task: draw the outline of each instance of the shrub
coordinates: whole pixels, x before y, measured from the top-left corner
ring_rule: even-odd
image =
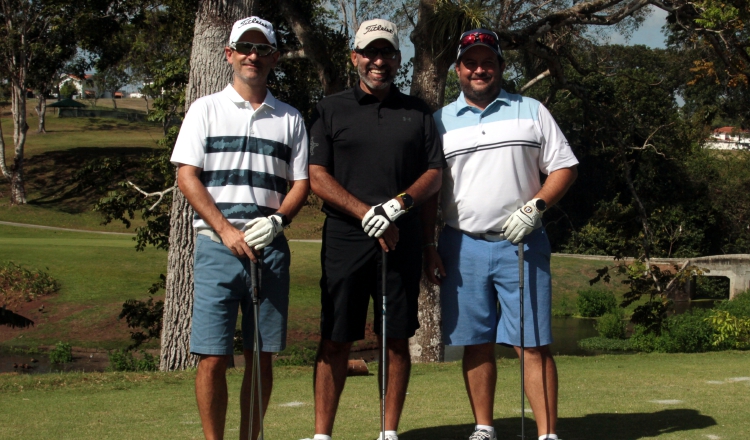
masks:
[[[670,316],[666,321],[662,334],[658,341],[657,350],[669,353],[689,353],[709,351],[713,349],[714,331],[711,325],[706,319],[709,314],[708,310],[694,309],[683,314]]]
[[[733,300],[721,301],[714,309],[725,311],[738,318],[743,318],[750,319],[750,289],[736,296]]]
[[[68,363],[72,362],[73,358],[72,353],[72,346],[69,344],[61,342],[58,342],[53,349],[49,352],[48,356],[51,363],[56,364]]]
[[[282,357],[278,358],[275,362],[275,366],[313,366],[315,363],[316,355],[316,351],[305,347],[293,346],[281,353]]]
[[[36,269],[31,270],[23,267],[12,262],[7,262],[0,265],[0,293],[2,293],[3,298],[2,302],[8,305],[23,301],[31,301],[40,296],[52,294],[58,291],[60,287],[59,282],[54,279],[47,273]]]
[[[628,351],[633,350],[630,339],[610,339],[602,337],[593,337],[580,340],[577,342],[579,347],[586,350],[613,351]]]
[[[112,371],[133,371],[137,372],[150,371],[154,371],[158,370],[158,362],[155,356],[140,350],[141,359],[134,357],[133,352],[129,350],[124,350],[120,349],[108,353],[108,358],[110,363],[109,370]]]
[[[585,317],[598,317],[615,308],[617,304],[613,293],[598,289],[587,289],[585,290],[579,290],[578,293],[577,305],[580,316]]]
[[[596,323],[595,327],[601,337],[609,339],[625,339],[626,323],[623,319],[624,318],[621,309],[614,308],[612,312],[605,313]]]
[[[710,315],[705,319],[714,331],[712,345],[720,349],[730,348],[743,349],[750,348],[750,318],[738,318],[723,310],[713,310]]]
[[[647,327],[640,325],[636,325],[633,334],[629,340],[632,349],[641,352],[652,352],[656,350],[658,341],[657,335],[649,330]]]

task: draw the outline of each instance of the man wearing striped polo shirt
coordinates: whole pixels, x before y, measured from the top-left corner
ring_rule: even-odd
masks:
[[[226,367],[233,350],[234,331],[239,307],[243,310],[242,329],[246,366],[252,365],[254,324],[251,311],[251,293],[248,288],[248,258],[254,261],[262,259],[259,329],[260,333],[263,406],[267,406],[272,387],[272,353],[284,350],[286,340],[290,253],[282,230],[299,211],[309,192],[307,169],[307,136],[302,117],[296,109],[275,99],[267,89],[266,81],[279,56],[272,24],[257,17],[249,17],[234,24],[225,54],[234,71],[233,83],[220,92],[196,100],[191,106],[182,125],[171,160],[179,166],[178,177],[179,188],[196,211],[193,224],[198,233],[194,260],[195,296],[191,334],[191,352],[200,356],[196,380],[196,397],[206,439],[223,439],[227,402]],[[240,439],[256,438],[259,424],[253,423],[255,432],[249,437],[250,368],[246,368],[242,389]]]
[[[505,65],[495,32],[478,28],[462,34],[455,68],[462,92],[457,101],[437,111],[434,116],[442,137],[447,167],[443,174],[441,206],[445,225],[437,246],[425,246],[426,277],[441,287],[443,339],[446,344],[464,346],[463,368],[465,381],[477,426],[469,440],[497,440],[493,424],[493,409],[497,372],[494,353],[495,343],[513,346],[520,355],[520,307],[517,244],[523,242],[525,273],[524,332],[526,392],[536,419],[539,439],[556,439],[557,399],[557,370],[548,346],[552,341],[550,325],[551,315],[550,245],[541,221],[543,212],[561,199],[576,177],[577,160],[563,134],[548,111],[538,101],[501,90],[501,80]],[[432,199],[432,225],[426,225],[425,237],[433,234],[436,202]],[[542,186],[540,172],[548,175]]]

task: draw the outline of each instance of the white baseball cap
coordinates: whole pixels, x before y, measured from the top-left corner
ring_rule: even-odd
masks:
[[[398,31],[396,25],[389,21],[381,19],[374,19],[363,22],[356,33],[354,49],[364,49],[369,44],[378,39],[384,39],[391,43],[394,49],[399,50],[399,44]]]
[[[273,25],[269,22],[256,16],[252,16],[236,21],[233,25],[229,41],[229,45],[236,43],[244,33],[251,30],[255,30],[263,33],[269,43],[275,47],[277,45]]]

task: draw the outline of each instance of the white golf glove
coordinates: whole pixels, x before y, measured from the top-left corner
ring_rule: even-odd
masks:
[[[379,238],[389,226],[391,222],[395,221],[399,217],[407,211],[402,210],[399,201],[394,198],[382,204],[374,206],[367,212],[362,220],[362,226],[364,230],[370,237]]]
[[[541,226],[541,219],[543,212],[536,208],[537,199],[532,199],[523,206],[511,214],[511,215],[506,221],[503,227],[505,236],[511,243],[516,244],[522,241],[525,236],[537,228]]]
[[[256,218],[248,222],[245,227],[246,228],[244,240],[249,247],[254,248],[258,250],[262,249],[271,243],[275,237],[279,235],[283,230],[282,217],[276,213],[268,217],[262,217]]]

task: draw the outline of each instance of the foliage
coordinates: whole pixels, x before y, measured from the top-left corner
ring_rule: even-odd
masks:
[[[112,100],[114,109],[117,110],[117,102],[115,98],[115,93],[130,82],[130,75],[122,65],[113,65],[106,67],[108,68],[98,71],[93,77],[93,81],[97,90],[101,92],[109,92]]]
[[[641,352],[651,352],[656,351],[658,344],[658,335],[646,327],[641,325],[635,325],[633,333],[629,340],[633,350]]]
[[[685,313],[671,316],[667,319],[658,341],[657,348],[658,351],[670,353],[689,353],[709,351],[713,349],[714,331],[712,327],[706,319],[709,312],[702,309],[693,309]]]
[[[746,318],[750,319],[750,290],[746,290],[746,291],[736,296],[733,300],[723,301],[716,305],[714,309],[728,312],[734,316],[741,318]]]
[[[579,290],[578,293],[577,304],[579,315],[583,317],[598,317],[603,315],[607,312],[613,311],[616,307],[616,300],[613,293],[605,290],[589,288],[591,289]]]
[[[108,358],[110,363],[109,370],[111,371],[128,372],[128,371],[135,372],[157,371],[159,366],[158,359],[154,356],[142,350],[138,351],[142,354],[140,358],[136,358],[131,350],[115,350],[108,353]]]
[[[729,286],[729,279],[725,277],[717,277],[702,276],[698,277],[695,277],[695,291],[693,299],[724,299],[728,298]]]
[[[72,347],[69,343],[58,342],[52,350],[48,354],[49,359],[51,363],[56,364],[69,363],[73,361],[72,351]]]
[[[280,357],[277,358],[274,363],[275,366],[313,366],[315,363],[316,355],[316,351],[306,347],[300,346],[293,346],[286,349],[284,352],[280,353]]]
[[[0,297],[2,297],[3,305],[9,306],[22,301],[26,302],[31,301],[40,297],[53,294],[59,291],[60,287],[60,283],[45,272],[38,269],[27,269],[13,262],[7,262],[0,265]]]
[[[632,346],[631,339],[611,339],[604,337],[593,337],[591,338],[586,338],[578,341],[577,343],[579,347],[586,350],[599,351],[629,351],[633,349]]]
[[[71,82],[67,82],[61,86],[59,91],[59,95],[63,98],[70,98],[74,95],[78,93],[77,89]]]
[[[130,329],[139,329],[135,331],[131,331],[131,338],[133,342],[127,349],[137,348],[142,344],[156,338],[160,338],[162,328],[163,312],[163,308],[164,302],[160,300],[155,302],[150,297],[146,302],[132,299],[126,300],[118,317],[120,319],[125,318]]]
[[[595,327],[601,337],[609,339],[625,339],[626,327],[622,310],[618,308],[613,308],[610,312],[606,313],[596,321]]]
[[[731,313],[721,310],[714,310],[709,317],[705,318],[715,332],[712,344],[716,348],[729,347],[739,349],[746,349],[750,348],[750,318],[739,318],[730,314]]]

